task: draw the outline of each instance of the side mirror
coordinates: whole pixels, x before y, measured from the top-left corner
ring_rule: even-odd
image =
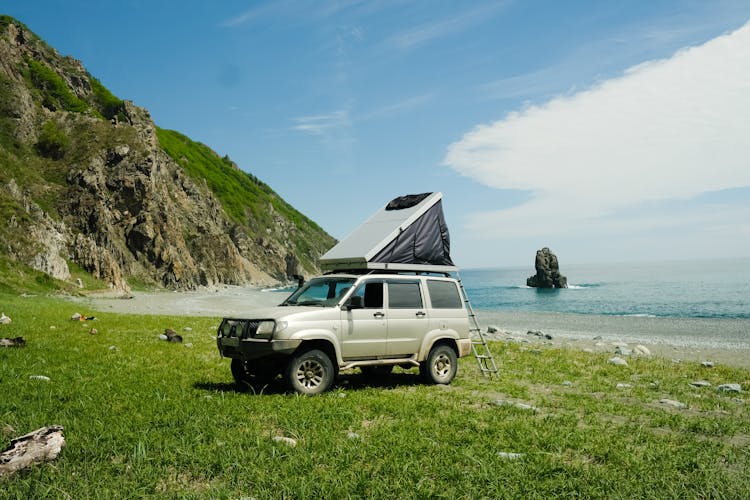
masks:
[[[345,307],[347,310],[358,309],[364,308],[363,297],[354,295],[356,296],[349,297],[351,298],[346,302]]]

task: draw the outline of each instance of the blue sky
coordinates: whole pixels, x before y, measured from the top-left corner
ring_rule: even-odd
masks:
[[[533,266],[535,250],[548,245],[564,263],[605,262],[750,256],[750,40],[750,1],[599,1],[291,1],[49,1],[3,0],[0,10],[21,20],[62,54],[73,56],[117,95],[149,110],[158,126],[179,131],[233,159],[241,168],[257,176],[335,237],[343,238],[394,196],[441,190],[456,263],[463,267]]]

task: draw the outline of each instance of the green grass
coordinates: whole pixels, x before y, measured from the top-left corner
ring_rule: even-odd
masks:
[[[684,497],[747,498],[750,491],[750,411],[747,403],[715,390],[717,384],[730,381],[750,385],[750,371],[720,366],[709,371],[694,363],[677,364],[659,359],[632,359],[628,368],[607,365],[606,356],[545,348],[538,350],[500,343],[492,345],[503,374],[491,381],[482,378],[472,357],[461,359],[458,377],[447,387],[420,384],[416,373],[397,370],[386,383],[367,382],[358,372],[344,373],[331,391],[317,398],[288,394],[280,383],[259,394],[238,390],[232,382],[228,360],[219,358],[212,338],[218,318],[115,315],[86,310],[79,304],[46,298],[0,295],[0,307],[14,322],[0,327],[1,337],[25,336],[28,347],[0,350],[0,448],[5,448],[12,438],[46,425],[63,424],[67,446],[55,462],[35,466],[0,485],[6,498],[108,498],[133,497],[194,498],[367,497],[390,498],[546,498],[562,496],[623,498]],[[178,330],[193,347],[160,341],[157,336],[167,327]],[[682,401],[689,407],[680,411],[657,404],[662,397]],[[68,320],[74,311],[97,316],[97,320],[83,323]],[[696,390],[688,384],[695,379],[708,379],[715,387]],[[295,438],[296,448],[272,440],[275,435]],[[522,402],[538,408],[534,412],[496,401]],[[516,461],[501,457],[498,452],[522,453]],[[31,375],[48,375],[50,382],[30,380]],[[633,385],[629,390],[614,389],[619,381]]]
[[[84,112],[89,108],[88,104],[74,95],[62,78],[45,64],[39,61],[29,58],[26,60],[27,70],[27,77],[29,81],[40,93],[41,100],[43,106],[51,110],[63,110],[75,112]]]

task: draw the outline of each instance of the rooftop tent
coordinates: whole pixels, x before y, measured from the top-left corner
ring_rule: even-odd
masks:
[[[436,192],[403,196],[393,199],[347,237],[321,257],[320,264],[323,271],[366,269],[380,269],[434,272],[452,272],[457,270],[451,259],[449,235],[442,209],[442,193]]]

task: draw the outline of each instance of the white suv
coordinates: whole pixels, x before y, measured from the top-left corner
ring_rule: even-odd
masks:
[[[264,385],[282,374],[293,391],[309,395],[322,393],[330,387],[341,370],[359,367],[363,373],[378,376],[388,375],[395,364],[405,368],[418,367],[426,383],[449,384],[457,372],[457,358],[470,354],[471,348],[468,313],[457,281],[446,274],[390,274],[371,271],[366,274],[335,273],[313,278],[298,289],[278,307],[251,311],[245,318],[224,318],[217,332],[217,346],[222,356],[232,358],[231,369],[236,382]]]

